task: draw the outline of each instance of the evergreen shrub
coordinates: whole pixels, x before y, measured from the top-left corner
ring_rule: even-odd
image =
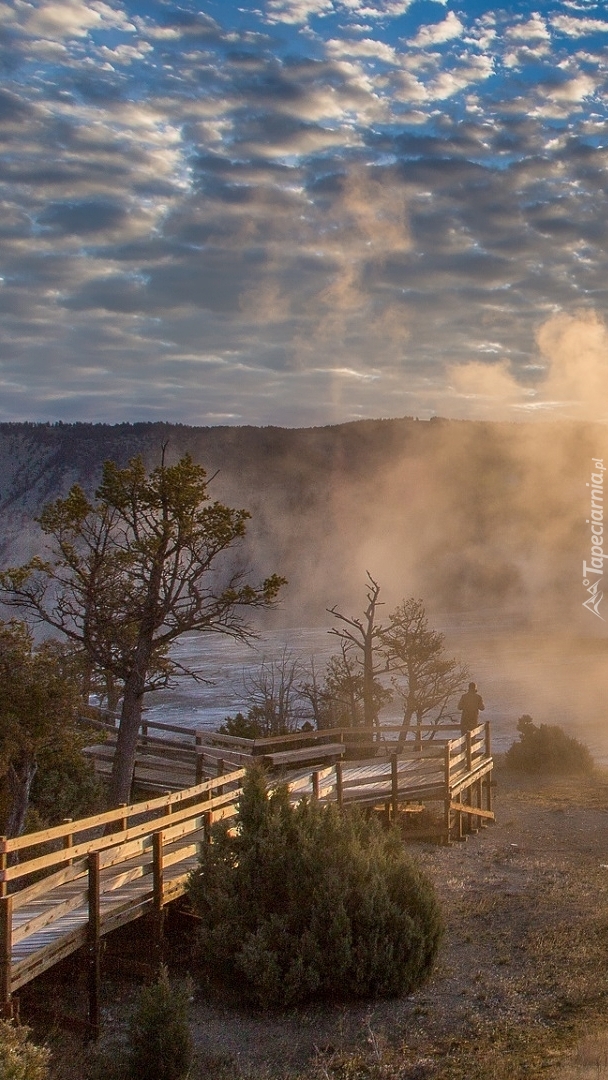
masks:
[[[0,1080],[47,1080],[49,1075],[48,1068],[50,1053],[47,1048],[34,1045],[29,1039],[29,1029],[25,1026],[15,1026],[9,1021],[0,1021]]]
[[[593,758],[588,748],[582,743],[568,734],[560,726],[543,724],[536,726],[530,716],[526,714],[517,721],[519,741],[513,743],[505,755],[505,763],[509,769],[537,774],[578,774],[591,772],[594,767]]]
[[[245,717],[243,713],[239,712],[234,716],[226,716],[223,723],[219,729],[219,733],[247,739],[257,739],[265,734],[260,720],[256,715],[254,710],[250,709]]]
[[[163,968],[157,982],[141,990],[128,1026],[127,1073],[129,1080],[184,1080],[188,1076],[193,1057],[193,1042],[188,1021],[188,1004],[190,996],[190,988],[187,983],[176,985],[169,982],[167,970]]]
[[[286,788],[280,786],[268,795],[263,771],[253,768],[246,775],[235,836],[222,824],[213,827],[213,842],[204,849],[198,869],[191,875],[189,891],[193,906],[201,921],[199,944],[202,976],[217,975],[248,1003],[258,1006],[290,1006],[312,999],[355,999],[394,996],[409,993],[429,975],[442,935],[442,918],[432,885],[406,853],[397,831],[384,832],[376,819],[303,800],[296,808],[290,806]]]
[[[75,819],[101,812],[105,807],[105,794],[102,782],[96,775],[93,764],[84,757],[81,746],[75,741],[72,752],[68,754],[63,746],[50,746],[39,754],[38,769],[32,785],[30,800],[30,810],[36,814],[37,820],[33,828],[43,828],[60,823],[69,817]],[[27,822],[26,831],[33,831]]]

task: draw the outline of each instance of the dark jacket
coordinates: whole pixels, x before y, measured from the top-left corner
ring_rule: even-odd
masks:
[[[485,706],[482,697],[477,691],[469,690],[459,699],[458,708],[461,713],[461,730],[464,732],[469,731],[476,727],[478,723],[479,712],[484,710]]]

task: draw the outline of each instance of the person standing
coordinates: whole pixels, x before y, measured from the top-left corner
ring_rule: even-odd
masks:
[[[479,712],[484,710],[485,706],[482,697],[477,690],[476,682],[470,682],[467,692],[462,695],[458,704],[458,709],[461,713],[461,733],[464,734],[477,726],[479,721]]]

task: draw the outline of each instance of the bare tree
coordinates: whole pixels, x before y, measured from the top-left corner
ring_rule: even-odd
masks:
[[[317,726],[332,727],[364,728],[364,679],[361,667],[343,644],[341,653],[330,658],[326,666],[324,683],[320,687],[319,693],[323,722]],[[375,715],[379,714],[381,708],[392,700],[392,691],[382,685],[378,679],[374,677],[373,688]]]
[[[243,680],[251,705],[249,716],[257,720],[265,735],[277,735],[286,734],[297,730],[299,723],[307,717],[308,713],[305,705],[301,687],[301,681],[305,675],[305,664],[286,647],[278,659],[263,659],[257,671],[248,674]]]
[[[381,631],[381,639],[387,663],[393,673],[393,686],[403,702],[404,713],[398,744],[401,748],[414,719],[418,729],[429,714],[433,714],[432,721],[436,726],[445,716],[450,702],[456,694],[462,692],[463,684],[470,678],[467,668],[455,659],[444,655],[444,635],[429,628],[427,615],[422,600],[411,598],[403,601],[390,616],[388,626]],[[418,741],[422,733],[418,730]]]
[[[362,677],[363,726],[371,730],[379,726],[378,714],[380,705],[376,685],[377,676],[387,670],[386,660],[379,649],[383,641],[383,627],[376,623],[376,614],[379,603],[380,586],[367,571],[367,584],[366,591],[367,605],[362,617],[348,617],[335,606],[326,610],[341,622],[341,626],[332,628],[329,632],[339,637],[342,643],[343,653],[343,660],[349,670],[358,670]]]

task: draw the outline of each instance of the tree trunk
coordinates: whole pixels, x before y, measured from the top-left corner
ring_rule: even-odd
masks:
[[[156,551],[147,586],[147,600],[140,624],[137,645],[135,649],[132,668],[124,683],[123,702],[118,735],[111,776],[109,797],[111,809],[130,801],[144,693],[146,688],[146,681],[153,651],[155,630],[162,620],[158,615],[158,605],[168,534],[165,534]]]
[[[122,688],[113,677],[111,673],[107,672],[104,677],[105,707],[106,711],[111,714],[118,712],[118,706],[122,692]]]
[[[397,748],[397,752],[400,753],[404,750],[405,744],[411,725],[414,715],[418,716],[417,705],[417,687],[415,675],[410,671],[408,674],[408,692],[405,705],[404,713],[404,717],[399,734]],[[418,731],[418,735],[422,734]]]
[[[377,726],[377,713],[375,705],[374,686],[373,649],[372,633],[373,629],[373,622],[370,622],[366,632],[364,643],[363,690],[364,726],[371,731]]]
[[[137,671],[133,671],[125,683],[122,709],[110,783],[109,800],[111,809],[130,801],[139,731],[141,722],[144,688],[144,679]]]
[[[7,781],[10,805],[4,831],[5,835],[9,838],[20,836],[23,830],[28,807],[31,788],[37,769],[37,765],[34,759],[27,757],[16,764],[11,763],[8,768]]]

